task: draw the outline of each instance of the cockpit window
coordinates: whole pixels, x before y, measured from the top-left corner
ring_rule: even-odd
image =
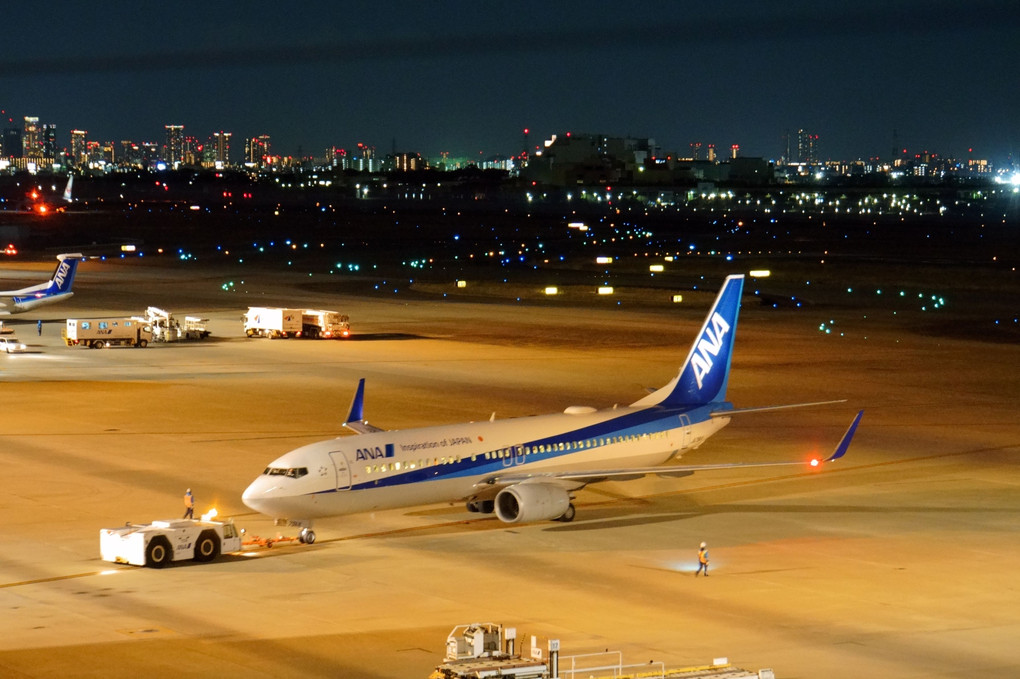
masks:
[[[275,476],[285,476],[291,478],[299,478],[307,475],[308,471],[306,467],[293,468],[271,467],[267,467],[264,472],[264,475]]]

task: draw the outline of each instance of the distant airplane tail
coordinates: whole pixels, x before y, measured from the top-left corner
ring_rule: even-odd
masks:
[[[73,182],[73,173],[69,174],[68,181],[65,187],[63,194],[63,200],[69,203],[73,202],[72,192]]]
[[[55,295],[71,293],[71,290],[79,262],[84,255],[77,253],[75,254],[61,254],[57,255],[58,263],[44,293]]]
[[[732,275],[727,277],[701,329],[696,338],[678,375],[667,385],[632,404],[635,407],[659,405],[674,406],[689,406],[702,405],[725,400],[733,346],[744,280],[743,275]]]

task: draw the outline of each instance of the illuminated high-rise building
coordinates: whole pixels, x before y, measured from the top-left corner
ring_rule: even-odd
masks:
[[[410,172],[425,169],[425,165],[423,159],[419,153],[409,153],[405,152],[392,155],[393,169],[397,171]]]
[[[367,171],[372,172],[376,171],[375,148],[363,143],[358,143],[355,157],[353,158],[352,167],[360,171]]]
[[[112,141],[102,142],[100,149],[101,148],[102,159],[106,161],[109,164],[114,165],[118,160],[118,152],[116,143]]]
[[[59,154],[56,138],[57,134],[55,124],[43,124],[41,127],[41,135],[42,157],[49,159],[57,159]]]
[[[160,146],[154,142],[143,142],[140,146],[140,155],[141,153],[140,163],[141,167],[148,169],[156,168],[161,157]]]
[[[183,125],[165,125],[166,137],[165,155],[164,160],[171,166],[176,166],[184,161],[184,144]]]
[[[28,158],[40,158],[42,155],[42,149],[40,135],[39,121],[38,117],[30,116],[25,116],[22,136],[23,152],[23,157]]]
[[[123,140],[119,143],[120,151],[117,157],[117,163],[123,166],[141,166],[141,152],[139,147],[132,140]]]
[[[230,164],[230,140],[232,133],[220,131],[213,134],[213,142],[215,162],[219,165],[226,166]]]
[[[816,163],[820,162],[819,144],[819,138],[817,134],[811,134],[800,128],[797,133],[797,161],[803,163]]]
[[[262,168],[267,165],[270,154],[270,136],[264,134],[257,137],[246,139],[245,144],[245,164],[257,168]]]
[[[87,165],[95,163],[100,163],[103,159],[103,149],[101,144],[96,141],[86,141],[85,164]]]
[[[79,167],[86,166],[90,159],[89,155],[87,137],[87,131],[81,130],[71,130],[71,165]]]
[[[185,136],[183,140],[182,151],[182,161],[185,165],[196,166],[201,164],[201,156],[203,147],[195,136]]]

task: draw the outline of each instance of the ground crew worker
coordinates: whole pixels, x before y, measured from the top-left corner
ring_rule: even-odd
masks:
[[[695,575],[697,576],[703,570],[706,577],[708,576],[708,568],[709,560],[706,542],[701,542],[698,554],[699,565]]]
[[[193,519],[194,503],[194,498],[191,489],[189,487],[184,496],[185,512],[183,518],[189,519]]]

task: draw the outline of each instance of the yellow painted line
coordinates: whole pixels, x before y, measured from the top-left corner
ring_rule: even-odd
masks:
[[[113,568],[111,569],[105,569],[101,571],[96,571],[81,573],[49,577],[10,583],[0,583],[0,589],[46,583],[102,575],[107,574],[113,571],[126,570],[123,568]]]

